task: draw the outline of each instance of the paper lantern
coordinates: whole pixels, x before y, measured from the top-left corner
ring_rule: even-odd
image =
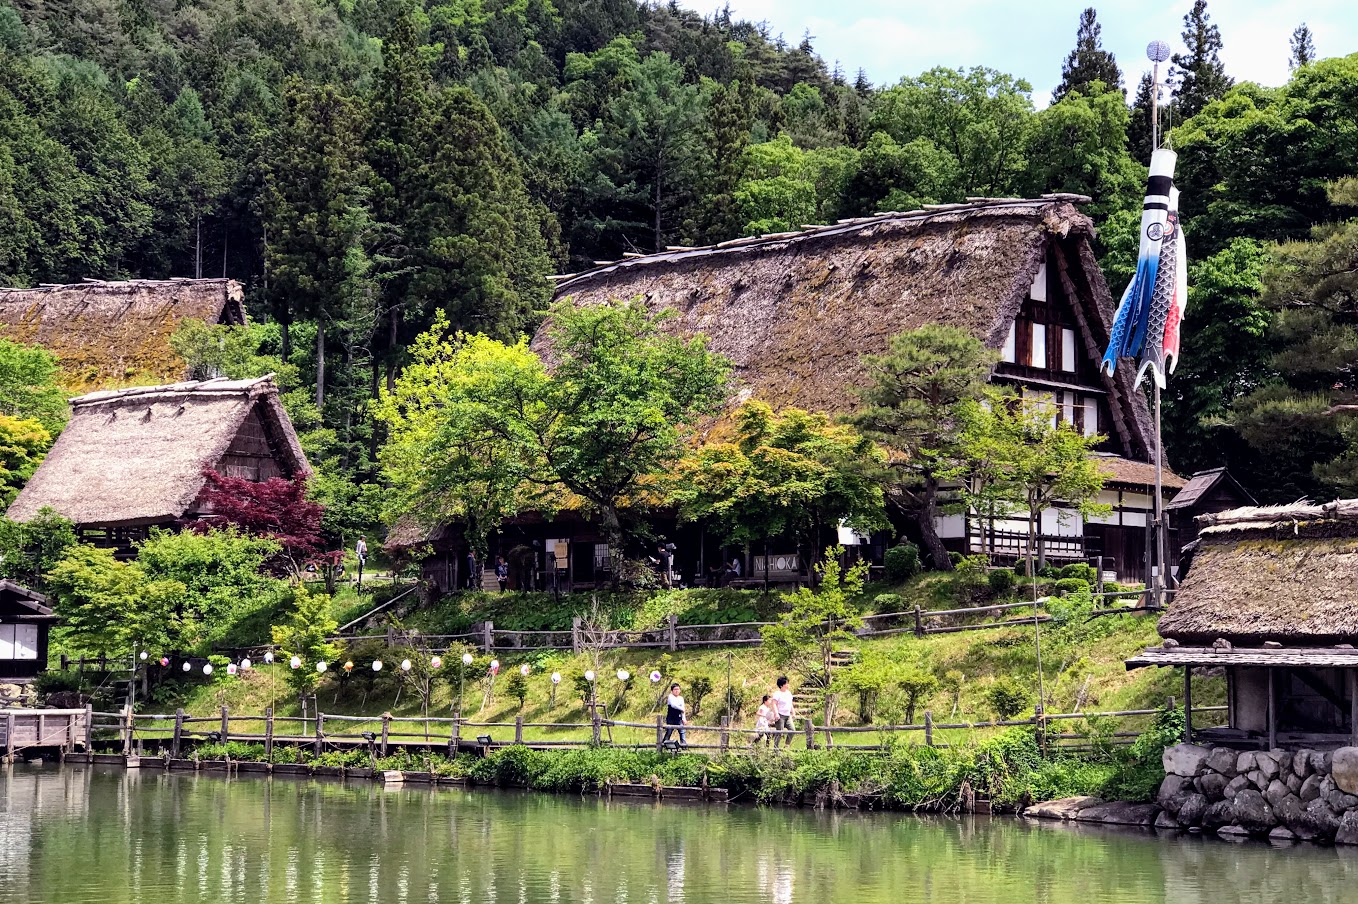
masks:
[[[412,667],[412,662],[408,659],[404,659],[400,664],[400,668],[404,671],[410,671]]]
[[[327,663],[323,662],[318,662],[316,666],[317,673],[324,673],[327,669]]]
[[[555,686],[561,682],[562,677],[559,672],[554,672],[551,676],[551,681]]]
[[[344,663],[343,667],[345,672],[351,672],[354,667],[354,663],[350,660]]]
[[[662,679],[661,673],[657,670],[653,670],[649,676],[651,683],[659,683]]]
[[[519,671],[522,676],[526,677],[530,674],[531,670],[530,666],[528,664],[524,664],[520,667]]]
[[[234,662],[227,665],[227,674],[230,676],[234,676],[237,672],[237,666]]]
[[[379,660],[375,660],[372,664],[373,671],[377,672],[381,671],[383,667],[383,663]]]
[[[242,670],[249,670],[252,666],[252,661],[248,658],[244,658],[239,665]]]
[[[203,673],[206,675],[211,675],[213,671],[213,667],[210,662],[203,666]]]
[[[473,663],[474,659],[473,655],[469,653],[465,653],[462,657],[462,662],[465,666],[469,666]]]
[[[265,664],[272,664],[274,661],[274,654],[270,651],[266,651],[263,657]]]
[[[298,656],[294,656],[290,658],[289,664],[292,669],[298,669],[302,664],[302,659]]]
[[[164,667],[168,666],[170,661],[168,657],[162,657],[160,660],[160,666]]]
[[[139,655],[140,660],[145,661],[148,659],[148,653],[145,651],[141,651]]]
[[[586,681],[591,683],[594,682],[596,676],[593,670],[588,670],[584,673],[584,677]]]
[[[441,668],[442,664],[441,656],[440,658],[438,655],[431,657],[430,664],[433,669],[437,669]]]
[[[617,677],[619,681],[625,682],[629,680],[631,674],[626,670],[620,668],[617,672]]]
[[[182,664],[182,669],[185,673],[191,671],[192,665],[187,661]]]

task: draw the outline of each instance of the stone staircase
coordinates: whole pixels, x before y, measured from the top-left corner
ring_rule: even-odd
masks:
[[[817,682],[808,681],[799,686],[794,693],[794,712],[799,719],[809,716],[818,724],[825,721],[827,698],[829,694],[828,687]],[[831,653],[830,667],[832,676],[836,670],[852,665],[856,661],[857,652],[849,650],[838,650]]]

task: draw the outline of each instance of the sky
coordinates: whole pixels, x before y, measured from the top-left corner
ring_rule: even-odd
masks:
[[[768,22],[773,32],[796,44],[809,30],[817,53],[831,66],[837,60],[850,79],[861,66],[875,85],[887,85],[938,65],[955,68],[983,65],[1026,79],[1033,85],[1035,104],[1044,107],[1059,80],[1064,57],[1072,49],[1081,10],[1090,4],[1097,8],[1104,48],[1115,53],[1129,91],[1134,89],[1142,71],[1151,68],[1144,54],[1147,43],[1158,38],[1171,44],[1176,52],[1182,49],[1183,15],[1192,7],[1192,0],[1029,0],[1023,3],[998,0],[681,0],[681,4],[707,15],[729,4],[734,18]],[[1337,56],[1358,52],[1358,4],[1353,0],[1211,0],[1207,12],[1220,29],[1224,45],[1221,56],[1231,77],[1276,86],[1288,80],[1289,38],[1296,25],[1305,20],[1313,32],[1318,57]]]

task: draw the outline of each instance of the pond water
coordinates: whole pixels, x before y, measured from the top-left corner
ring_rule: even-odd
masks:
[[[663,805],[522,793],[414,788],[389,791],[373,784],[118,770],[16,766],[0,772],[0,902],[32,904],[226,902],[485,902],[571,904],[767,902],[922,902],[1100,904],[1358,900],[1358,851],[1158,838],[1147,834],[1033,825],[1009,818],[922,819],[900,814],[842,814],[739,806]]]

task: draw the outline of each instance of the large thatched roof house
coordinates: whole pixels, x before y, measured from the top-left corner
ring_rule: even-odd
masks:
[[[41,465],[7,511],[11,519],[25,522],[45,506],[72,520],[85,535],[122,545],[145,536],[150,526],[169,525],[200,513],[196,507],[208,468],[229,476],[261,481],[277,476],[296,476],[310,470],[271,375],[250,380],[219,379],[94,393],[72,399],[72,418]]]
[[[245,324],[242,285],[228,279],[175,279],[110,282],[91,280],[80,284],[43,286],[32,289],[0,288],[0,336],[19,342],[43,346],[58,356],[65,384],[76,390],[119,385],[151,379],[174,381],[186,378],[185,362],[173,351],[168,339],[185,319],[195,319],[211,324]]]
[[[1203,528],[1191,550],[1185,577],[1157,628],[1165,642],[1128,660],[1127,667],[1170,666],[1224,669],[1228,679],[1229,727],[1206,734],[1207,738],[1246,745],[1350,743],[1357,738],[1358,618],[1358,500],[1343,500],[1327,504],[1240,508],[1198,518]]]
[[[758,397],[777,407],[794,406],[831,414],[852,412],[867,376],[860,357],[884,351],[891,336],[930,323],[963,328],[1002,355],[992,378],[1052,402],[1057,417],[1087,432],[1107,435],[1099,462],[1109,477],[1103,500],[1113,506],[1113,515],[1085,523],[1076,515],[1049,511],[1042,527],[1044,552],[1052,559],[1082,560],[1100,554],[1121,577],[1143,578],[1148,514],[1152,511],[1154,432],[1145,397],[1132,388],[1133,368],[1125,367],[1109,378],[1098,368],[1116,305],[1090,248],[1095,226],[1079,209],[1080,195],[1048,195],[1035,199],[979,199],[906,213],[891,213],[700,248],[680,248],[606,264],[559,280],[556,297],[584,305],[638,297],[653,310],[670,309],[677,314],[667,327],[683,335],[704,333],[714,349],[734,361],[739,398]],[[979,519],[950,516],[940,522],[940,533],[955,550],[1018,554],[1027,527],[1017,521],[982,525]],[[1171,492],[1184,482],[1169,472],[1164,483]],[[539,332],[534,346],[543,350],[546,334]]]

